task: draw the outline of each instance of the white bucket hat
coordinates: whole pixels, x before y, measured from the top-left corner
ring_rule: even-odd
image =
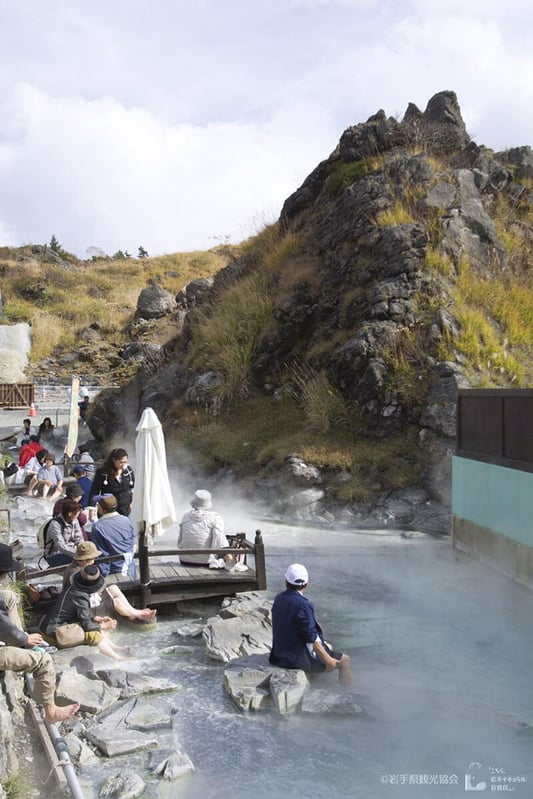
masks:
[[[197,490],[194,495],[193,499],[191,500],[191,504],[193,508],[201,508],[208,509],[212,507],[212,503],[211,496],[210,492],[206,490]]]

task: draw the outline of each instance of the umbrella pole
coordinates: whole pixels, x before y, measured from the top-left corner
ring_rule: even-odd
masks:
[[[140,575],[141,599],[142,609],[146,608],[151,601],[151,583],[149,565],[148,548],[146,542],[146,524],[144,521],[142,529],[139,534],[139,565]]]

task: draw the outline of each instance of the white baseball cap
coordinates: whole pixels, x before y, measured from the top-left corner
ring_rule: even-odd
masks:
[[[285,579],[290,585],[301,586],[308,584],[308,570],[301,564],[296,563],[289,566],[285,574]]]

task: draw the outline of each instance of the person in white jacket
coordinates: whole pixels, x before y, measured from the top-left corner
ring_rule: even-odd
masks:
[[[178,549],[198,549],[202,548],[211,549],[227,548],[229,544],[224,531],[224,522],[221,515],[211,510],[212,506],[211,493],[205,490],[197,490],[191,501],[192,510],[184,515],[180,524],[180,530],[177,543]],[[208,552],[204,554],[193,554],[180,557],[180,561],[183,565],[202,566],[208,566],[212,568],[224,568],[227,562],[233,560],[231,555],[227,555],[226,559],[218,558],[213,554]]]

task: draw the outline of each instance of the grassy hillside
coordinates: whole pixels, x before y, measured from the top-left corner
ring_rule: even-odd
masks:
[[[92,325],[96,326],[104,340],[116,348],[128,341],[127,326],[133,319],[139,292],[155,280],[166,290],[175,294],[194,278],[212,276],[228,262],[228,245],[223,245],[210,250],[139,259],[132,258],[116,260],[107,258],[81,262],[69,254],[63,264],[43,260],[42,252],[34,253],[31,246],[20,248],[0,248],[0,279],[4,308],[4,323],[29,322],[32,328],[31,364],[36,371],[43,359],[56,355],[58,370],[68,377],[72,367],[66,363],[66,370],[61,370],[61,356],[70,354],[79,347],[81,330]],[[154,340],[163,340],[173,335],[173,330],[153,325]],[[119,372],[99,375],[101,383],[122,381],[127,375]]]

